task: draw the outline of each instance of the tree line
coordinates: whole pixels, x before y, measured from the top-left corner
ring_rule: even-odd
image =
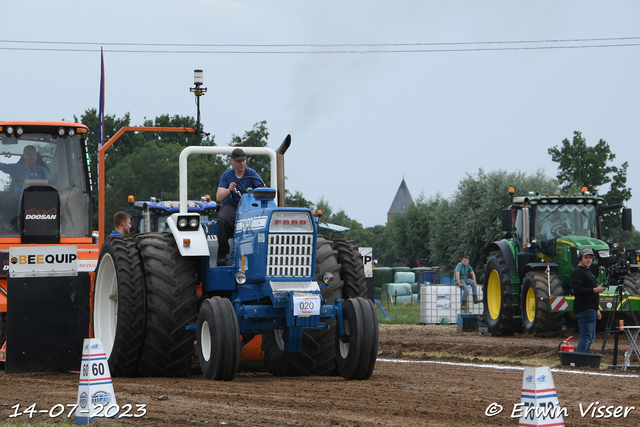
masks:
[[[352,239],[359,247],[371,247],[378,266],[442,266],[448,272],[452,271],[463,255],[468,255],[472,266],[481,275],[484,262],[484,251],[489,243],[503,238],[500,222],[500,211],[510,204],[509,188],[514,187],[517,195],[526,195],[530,190],[545,193],[575,193],[585,186],[591,191],[598,191],[604,185],[609,184],[609,191],[602,195],[609,204],[624,203],[631,199],[631,189],[626,187],[627,161],[618,167],[611,164],[615,157],[606,141],[601,139],[595,146],[588,146],[582,134],[576,131],[571,141],[564,139],[560,145],[548,149],[549,154],[558,165],[557,178],[549,178],[541,169],[533,174],[500,170],[487,172],[480,168],[476,173],[466,173],[453,196],[446,198],[439,193],[427,198],[423,193],[407,208],[404,216],[397,216],[388,224],[365,227],[342,209],[334,210],[323,197],[314,202],[305,199],[301,191],[286,191],[285,206],[304,207],[323,212],[321,221],[348,227],[349,231],[339,233],[321,230],[321,234]],[[137,200],[148,200],[152,196],[167,200],[178,200],[178,157],[184,147],[192,145],[216,146],[214,136],[179,133],[137,133],[127,132],[106,153],[105,166],[107,191],[105,196],[107,216],[128,208],[127,199],[130,194]],[[217,156],[189,156],[188,194],[191,199],[210,194],[214,199],[219,177],[231,167],[228,159]],[[640,248],[640,232],[621,232],[619,211],[609,211],[603,225],[604,235],[629,247]],[[88,143],[91,173],[94,178],[94,195],[97,195],[97,111],[89,108],[77,121],[89,126]],[[269,135],[265,121],[260,121],[241,136],[232,135],[229,146],[267,147]],[[194,117],[161,115],[153,120],[144,119],[143,126],[196,127]],[[123,117],[105,116],[106,140],[124,126],[131,126],[129,113]],[[253,156],[249,164],[269,184],[271,172],[269,160],[263,156]],[[94,210],[94,229],[97,229],[97,206]],[[107,220],[107,234],[113,225]]]

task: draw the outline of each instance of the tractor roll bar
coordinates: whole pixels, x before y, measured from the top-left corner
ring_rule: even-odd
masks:
[[[98,171],[99,201],[99,247],[101,247],[105,237],[105,199],[105,180],[106,176],[105,171],[105,152],[110,147],[126,132],[159,132],[182,133],[190,133],[197,134],[193,128],[165,127],[148,127],[126,126],[123,127],[99,149],[98,156]]]
[[[179,158],[179,190],[180,214],[186,214],[188,209],[187,204],[187,159],[190,154],[203,154],[230,155],[236,147],[202,146],[190,146],[183,149]],[[267,147],[242,147],[243,151],[248,155],[268,155],[271,161],[271,188],[276,189],[277,172],[276,161],[276,155],[275,151]]]

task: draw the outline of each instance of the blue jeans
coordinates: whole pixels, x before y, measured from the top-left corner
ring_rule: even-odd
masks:
[[[588,309],[574,314],[578,322],[580,333],[580,339],[576,351],[584,353],[589,353],[592,344],[595,338],[597,314],[597,311],[593,309]]]
[[[476,282],[471,279],[462,279],[460,281],[462,285],[460,289],[461,297],[461,301],[466,302],[468,297],[468,290],[467,286],[471,286],[472,288],[472,293],[473,295],[477,295],[477,286]]]

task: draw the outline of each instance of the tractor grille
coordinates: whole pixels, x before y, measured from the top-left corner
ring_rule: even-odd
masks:
[[[269,234],[267,268],[267,276],[272,277],[312,277],[314,272],[312,272],[313,246],[313,234]]]

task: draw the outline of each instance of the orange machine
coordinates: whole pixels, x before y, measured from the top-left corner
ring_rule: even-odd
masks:
[[[104,209],[105,182],[99,179],[99,238],[94,238],[91,225],[91,198],[92,188],[86,140],[88,129],[84,124],[66,122],[0,121],[0,265],[0,363],[5,362],[5,372],[52,371],[76,370],[80,365],[83,339],[93,336],[92,323],[93,277],[104,235],[106,213]],[[193,128],[139,127],[123,127],[99,150],[99,176],[104,177],[105,151],[126,132],[174,132],[197,133]],[[260,341],[258,336],[244,348],[241,358],[245,360],[263,359]]]
[[[80,366],[83,339],[89,336],[91,279],[98,257],[98,245],[93,242],[91,222],[91,177],[89,172],[86,139],[88,128],[82,124],[66,122],[0,121],[0,256],[0,354],[0,362],[4,361],[6,372],[73,370]]]

